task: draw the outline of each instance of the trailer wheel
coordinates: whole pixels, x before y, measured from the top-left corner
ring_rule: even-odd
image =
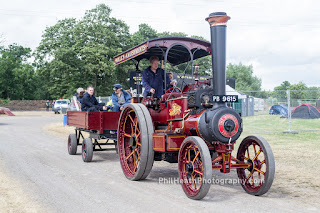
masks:
[[[179,152],[178,163],[179,175],[181,184],[184,191],[187,196],[192,199],[197,200],[201,199],[206,196],[209,190],[211,184],[212,178],[212,165],[210,153],[207,144],[199,137],[195,136],[191,136],[186,138],[183,142],[180,148]]]
[[[68,151],[69,155],[75,155],[77,151],[77,139],[76,134],[70,134],[68,138]]]
[[[150,114],[144,105],[136,104],[128,104],[122,112],[119,119],[118,130],[118,150],[120,161],[121,166],[124,174],[129,180],[138,180],[145,179],[149,174],[152,168],[154,155],[153,150],[152,138],[153,132],[153,126]]]
[[[237,159],[246,163],[250,163],[253,165],[246,169],[237,169],[238,178],[240,179],[242,187],[247,193],[258,196],[266,193],[270,188],[273,182],[275,171],[275,165],[274,156],[271,148],[267,141],[263,138],[258,136],[248,136],[242,141],[239,147],[237,155]]]
[[[86,138],[83,140],[82,147],[82,158],[84,162],[90,162],[92,161],[93,153],[93,146],[91,138]]]

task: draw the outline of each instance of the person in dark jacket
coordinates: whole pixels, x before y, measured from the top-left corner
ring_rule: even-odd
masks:
[[[77,100],[81,103],[83,97],[85,92],[83,88],[78,88],[76,92],[75,92],[73,96],[76,96]]]
[[[163,69],[159,68],[158,67],[159,62],[159,58],[155,56],[151,56],[149,60],[150,62],[150,66],[143,71],[142,76],[142,84],[144,88],[144,91],[143,96],[145,97],[150,96],[153,94],[154,97],[162,97],[160,96],[164,94],[163,88],[164,80],[164,75],[165,73]],[[166,75],[166,89],[167,89],[172,85],[174,84],[170,79],[167,73]]]
[[[91,86],[90,85],[87,89],[87,91],[84,95],[82,99],[81,106],[82,111],[100,111],[107,110],[107,106],[106,108],[105,103],[99,103],[93,94],[94,92],[94,88]]]
[[[132,98],[130,94],[126,91],[122,89],[122,85],[120,84],[115,84],[113,89],[114,91],[112,94],[112,98],[113,108],[112,110],[113,112],[122,111],[127,104],[131,102],[131,98]]]

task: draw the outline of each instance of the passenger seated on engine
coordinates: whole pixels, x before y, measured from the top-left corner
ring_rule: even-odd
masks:
[[[105,107],[105,103],[99,103],[93,94],[94,92],[94,88],[91,86],[90,85],[87,89],[87,91],[84,95],[81,102],[81,107],[82,111],[105,111],[108,109],[106,105]]]
[[[132,98],[130,94],[126,91],[122,89],[122,85],[120,84],[115,84],[113,89],[114,91],[112,95],[113,110],[112,108],[112,110],[113,112],[122,111],[127,104],[131,102],[131,98]]]

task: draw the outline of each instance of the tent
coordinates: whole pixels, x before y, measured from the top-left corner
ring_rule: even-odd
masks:
[[[226,95],[237,95],[238,97],[238,99],[243,99],[247,98],[247,95],[243,93],[239,92],[228,85],[226,85]]]
[[[288,106],[282,104],[280,105],[274,105],[270,108],[269,113],[269,114],[274,115],[287,115],[288,113]]]
[[[296,107],[296,108],[292,110],[291,115],[292,118],[309,119],[311,119],[320,118],[320,111],[314,106],[310,104],[306,103],[301,105]]]

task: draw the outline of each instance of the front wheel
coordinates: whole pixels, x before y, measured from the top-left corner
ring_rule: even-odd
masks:
[[[188,197],[192,199],[197,200],[201,199],[206,196],[210,188],[211,183],[212,179],[212,165],[210,153],[207,144],[199,137],[195,136],[191,136],[186,138],[183,142],[180,148],[178,159],[178,165],[180,180],[183,189],[185,193]]]
[[[238,178],[240,179],[242,187],[247,193],[258,196],[266,193],[270,188],[273,182],[275,171],[275,165],[274,156],[271,148],[267,141],[263,138],[258,136],[248,136],[242,141],[239,147],[237,155],[237,159],[246,163],[250,163],[252,165],[246,169],[237,169]]]

